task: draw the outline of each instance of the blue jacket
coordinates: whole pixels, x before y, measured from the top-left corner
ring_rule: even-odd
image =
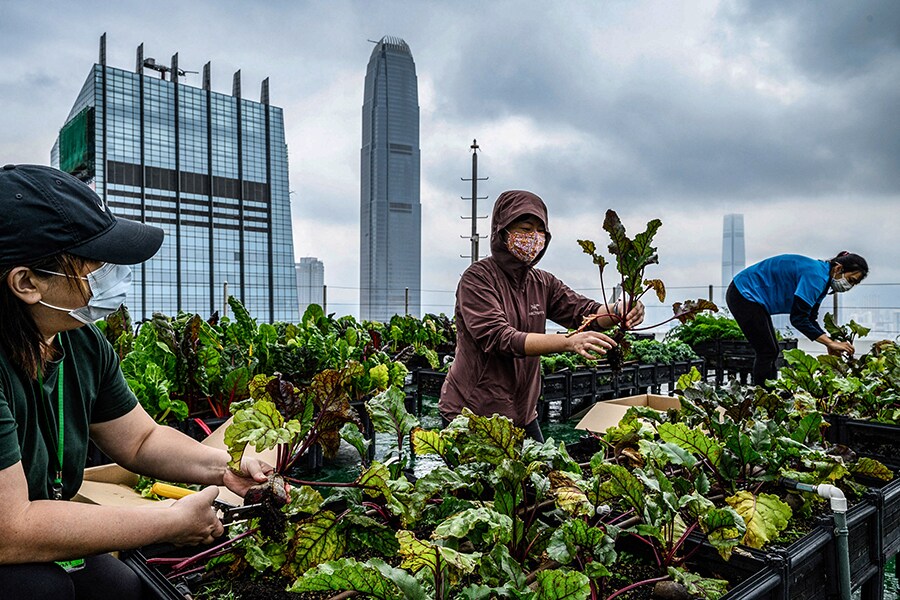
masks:
[[[744,269],[735,276],[733,282],[737,290],[747,299],[763,306],[770,315],[781,314],[791,314],[791,324],[810,339],[815,339],[824,333],[816,321],[819,307],[829,288],[830,279],[830,265],[828,261],[819,260],[793,254],[785,254],[769,258]]]

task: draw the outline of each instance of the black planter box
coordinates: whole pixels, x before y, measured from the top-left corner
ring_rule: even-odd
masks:
[[[835,600],[839,599],[838,560],[833,518],[830,514],[820,519],[819,525],[804,537],[785,548],[773,548],[770,552],[770,563],[775,572],[780,573],[784,586],[784,598],[794,600]],[[881,598],[884,571],[881,549],[882,545],[880,521],[881,513],[868,497],[851,507],[847,513],[848,541],[850,560],[851,590],[860,592],[860,600],[873,600]]]
[[[184,600],[192,597],[190,589],[183,583],[173,584],[154,566],[147,563],[147,559],[163,556],[167,557],[186,556],[203,550],[199,548],[183,548],[177,549],[173,546],[168,544],[159,544],[121,553],[121,560],[135,572],[144,585],[145,590],[144,597],[162,600]]]
[[[897,478],[880,489],[874,492],[875,502],[881,515],[881,534],[882,544],[881,551],[885,562],[900,551],[900,478]]]
[[[636,365],[637,373],[636,375],[638,388],[645,391],[657,383],[657,378],[656,374],[657,368],[657,364],[640,364]]]
[[[566,371],[559,372],[543,376],[541,384],[542,388],[542,394],[544,401],[559,400],[569,397],[570,391],[570,379],[571,373]]]
[[[416,369],[412,374],[412,384],[415,388],[414,396],[415,398],[415,415],[421,415],[422,411],[423,396],[436,397],[440,397],[441,389],[446,378],[446,373],[427,369]]]
[[[704,536],[694,533],[689,535],[682,548],[684,556],[688,557],[684,565],[688,571],[704,577],[723,579],[729,582],[729,590],[722,600],[782,600],[779,577],[769,566],[766,554],[752,549],[733,554],[726,562],[713,547],[706,543]],[[648,551],[646,546],[638,542],[632,536],[624,535],[616,540],[616,550],[645,557]]]
[[[692,346],[693,351],[704,359],[706,368],[714,372],[716,384],[721,385],[724,381],[727,375],[735,376],[745,383],[752,370],[755,357],[755,352],[747,340],[710,340],[698,343]],[[797,348],[797,339],[785,339],[778,342],[780,352]],[[780,355],[776,363],[776,368],[780,368],[783,364],[783,359]]]
[[[859,455],[876,459],[895,471],[900,470],[900,426],[854,419],[841,415],[830,414],[825,417],[831,426],[826,429],[826,438],[829,442],[848,446]]]

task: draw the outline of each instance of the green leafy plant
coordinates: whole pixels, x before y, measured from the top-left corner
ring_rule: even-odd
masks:
[[[673,327],[666,335],[666,340],[677,340],[694,347],[703,342],[718,340],[738,340],[745,339],[744,334],[735,320],[729,317],[704,314],[699,314],[692,320]]]
[[[645,268],[658,262],[657,249],[651,244],[656,233],[662,224],[657,218],[649,222],[644,232],[638,234],[632,239],[627,236],[624,227],[615,211],[608,210],[602,227],[610,236],[609,252],[615,256],[623,296],[621,314],[614,316],[613,336],[618,345],[607,352],[607,358],[615,371],[620,368],[628,351],[628,345],[625,335],[629,329],[624,317],[647,292],[654,291],[660,302],[665,302],[666,290],[662,279],[644,279]],[[707,299],[673,303],[673,316],[663,322],[631,329],[642,330],[654,328],[676,318],[683,323],[693,319],[698,313],[708,310],[717,311],[718,307]],[[595,243],[589,240],[577,240],[583,251],[591,256],[599,271],[602,297],[606,298],[603,274],[608,262],[603,256],[597,253]],[[607,304],[605,313],[586,316],[576,333],[582,331],[604,315],[612,312]]]

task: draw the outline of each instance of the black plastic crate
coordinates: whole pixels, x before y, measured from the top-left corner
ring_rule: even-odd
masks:
[[[882,527],[882,553],[885,559],[893,556],[900,552],[900,478],[898,478],[877,491],[879,506],[882,517],[881,521]]]
[[[635,367],[637,371],[636,376],[638,388],[646,390],[646,389],[656,385],[657,379],[656,374],[657,368],[657,364],[639,364]]]
[[[599,394],[612,393],[615,391],[614,378],[612,369],[607,366],[595,368],[593,371],[595,384],[595,393]]]
[[[162,600],[184,600],[192,597],[192,591],[183,583],[173,584],[154,566],[147,563],[148,558],[189,556],[190,554],[202,551],[202,549],[191,547],[178,549],[168,544],[159,544],[121,553],[121,560],[135,572],[144,585],[145,590],[144,597]]]
[[[848,543],[849,547],[851,579],[851,587],[862,591],[862,600],[872,600],[880,597],[883,576],[881,516],[875,503],[868,499],[851,507],[847,514],[849,537]]]
[[[721,600],[785,600],[783,581],[779,573],[767,565],[731,589]]]
[[[900,426],[853,419],[842,415],[829,414],[825,416],[830,425],[826,431],[826,438],[830,443],[847,445],[859,455],[876,459],[895,471],[900,470]]]
[[[542,376],[542,393],[544,401],[557,400],[563,399],[569,397],[569,383],[570,373],[567,371]]]
[[[682,375],[689,373],[692,365],[691,361],[675,361],[672,366],[672,372],[673,384]]]
[[[588,396],[593,397],[595,388],[595,379],[593,369],[580,369],[570,373],[570,397],[583,397]]]
[[[831,530],[824,526],[818,526],[808,534],[786,548],[772,550],[774,568],[779,571],[784,584],[785,592],[784,598],[794,600],[828,600],[834,598],[837,592],[837,570],[834,566],[832,542],[833,538]]]
[[[624,365],[614,379],[615,393],[620,397],[632,395],[636,394],[637,390],[637,375],[638,371],[635,365]]]
[[[833,517],[829,515],[821,518],[817,527],[801,539],[785,548],[772,549],[773,568],[780,573],[784,583],[785,597],[794,600],[837,600],[839,596],[838,564]],[[851,590],[860,592],[861,600],[873,600],[880,598],[883,574],[880,516],[876,506],[867,498],[851,507],[847,512],[848,540],[850,564]]]
[[[418,393],[424,396],[435,397],[440,397],[441,389],[446,378],[446,373],[437,371],[421,369],[417,373],[417,379]]]

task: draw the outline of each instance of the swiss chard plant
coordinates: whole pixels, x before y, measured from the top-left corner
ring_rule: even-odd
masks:
[[[775,381],[775,387],[793,394],[824,413],[837,413],[860,419],[866,419],[889,423],[900,423],[900,346],[890,340],[875,343],[870,352],[853,360],[842,357],[826,355],[812,356],[796,348],[784,353],[786,365],[781,369],[781,377]]]
[[[624,227],[615,211],[607,210],[602,228],[610,235],[609,252],[614,256],[622,292],[622,303],[617,315],[606,303],[604,312],[584,317],[583,322],[577,331],[582,331],[600,318],[610,314],[614,320],[613,337],[618,344],[606,353],[611,366],[615,371],[620,368],[628,351],[628,343],[625,335],[629,329],[625,317],[641,298],[652,290],[661,303],[666,301],[666,290],[664,282],[659,279],[645,279],[645,269],[659,261],[656,247],[652,246],[653,238],[662,224],[660,220],[654,219],[647,224],[647,228],[632,239],[627,236]],[[699,313],[706,310],[717,311],[718,307],[709,300],[700,299],[673,303],[673,316],[663,322],[632,328],[633,331],[651,329],[676,318],[682,323],[689,321]],[[596,244],[589,240],[578,240],[583,251],[590,256],[599,270],[601,293],[605,303],[607,298],[604,277],[604,270],[608,263],[605,257],[597,252]]]

